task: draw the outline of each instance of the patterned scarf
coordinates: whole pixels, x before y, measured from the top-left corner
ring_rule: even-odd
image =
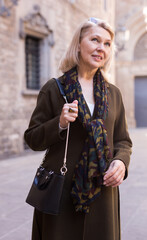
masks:
[[[71,193],[75,207],[76,211],[82,211],[88,214],[89,210],[89,206],[100,193],[101,190],[102,178],[107,166],[107,160],[110,154],[110,150],[108,144],[107,138],[107,134],[106,130],[104,126],[104,119],[106,118],[108,111],[108,99],[106,83],[102,76],[100,71],[98,70],[95,75],[93,80],[94,86],[94,96],[95,104],[94,115],[95,119],[92,120],[90,115],[86,107],[86,103],[82,91],[81,86],[78,80],[78,75],[77,70],[78,69],[74,68],[65,73],[64,77],[65,83],[65,93],[69,103],[73,102],[74,100],[78,100],[78,118],[87,132],[87,137],[84,144],[81,156],[75,168],[75,172],[74,172],[72,189]]]

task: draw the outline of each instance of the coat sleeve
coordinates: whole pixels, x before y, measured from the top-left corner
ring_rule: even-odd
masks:
[[[114,130],[113,141],[114,145],[114,149],[113,160],[117,160],[118,159],[124,162],[126,169],[125,178],[127,177],[128,173],[128,167],[129,165],[132,145],[132,142],[129,136],[125,114],[124,104],[123,103],[121,94],[119,90],[117,88],[117,116],[115,121]]]
[[[65,131],[61,132],[59,130],[59,124],[60,112],[55,114],[53,110],[53,100],[51,100],[51,98],[49,94],[49,92],[44,91],[40,91],[40,92],[37,99],[37,104],[30,121],[28,129],[25,131],[24,136],[26,142],[32,150],[39,151],[45,150],[50,147],[49,146],[61,141],[65,138]],[[54,96],[58,95],[54,91]],[[57,103],[59,102],[54,102],[55,105],[59,104]]]

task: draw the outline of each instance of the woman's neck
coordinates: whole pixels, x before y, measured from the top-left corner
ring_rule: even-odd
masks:
[[[97,70],[91,71],[87,71],[86,68],[84,72],[83,68],[79,67],[78,70],[78,79],[80,83],[82,90],[83,96],[84,94],[85,100],[89,103],[94,104],[93,86],[93,78]]]
[[[78,66],[78,77],[80,82],[80,78],[82,80],[89,81],[93,81],[93,78],[97,70],[97,69],[90,70],[92,69],[89,70],[86,68],[80,66],[79,68]]]

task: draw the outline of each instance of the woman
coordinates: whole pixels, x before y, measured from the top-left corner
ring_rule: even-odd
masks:
[[[32,115],[29,127],[25,133],[25,139],[29,146],[34,150],[49,150],[44,163],[44,167],[58,172],[62,165],[65,145],[66,129],[70,121],[70,133],[67,160],[67,172],[64,186],[61,212],[59,216],[55,216],[44,214],[35,209],[34,214],[32,240],[88,240],[92,239],[111,240],[120,240],[119,190],[118,187],[127,176],[132,144],[128,134],[125,118],[125,112],[120,92],[118,88],[106,81],[106,73],[108,70],[114,50],[114,34],[110,26],[101,19],[91,18],[83,23],[77,30],[67,51],[60,64],[60,69],[65,73],[59,79],[64,89],[68,102],[66,103],[61,95],[57,85],[55,79],[49,80],[41,90],[38,97],[37,105]]]

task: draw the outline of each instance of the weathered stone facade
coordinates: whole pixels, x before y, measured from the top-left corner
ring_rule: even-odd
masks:
[[[118,43],[120,51],[118,51],[116,58],[116,83],[120,88],[122,92],[126,108],[126,112],[129,126],[133,127],[136,126],[135,111],[135,77],[145,77],[147,82],[147,32],[146,34],[147,28],[147,0],[116,0],[116,39]],[[117,38],[119,33],[123,34],[125,33],[124,37],[126,38],[121,43],[121,39]]]
[[[136,126],[135,109],[135,78],[139,76],[147,79],[147,0],[93,0],[35,0],[29,1],[18,0],[18,5],[13,7],[9,17],[4,16],[0,16],[0,83],[1,87],[0,94],[0,158],[6,157],[13,154],[18,154],[24,152],[24,147],[23,134],[28,124],[29,119],[36,102],[38,91],[27,89],[26,84],[26,77],[25,42],[26,34],[41,38],[41,58],[42,62],[41,75],[41,86],[51,77],[57,77],[61,74],[58,69],[59,61],[70,41],[74,30],[82,20],[86,19],[92,16],[108,20],[113,27],[115,24],[116,36],[116,42],[118,46],[118,50],[111,71],[111,81],[117,85],[121,89],[125,106],[128,123],[130,127]],[[9,0],[4,2],[9,5]]]
[[[115,7],[115,1],[113,0],[108,1],[100,0],[101,1],[93,0],[30,0],[19,0],[17,5],[11,9],[11,15],[8,17],[0,16],[0,84],[1,87],[0,92],[0,158],[6,157],[10,155],[22,153],[24,150],[23,134],[28,125],[29,120],[33,109],[34,109],[38,92],[34,90],[27,90],[26,85],[25,58],[25,36],[27,34],[41,38],[42,48],[42,54],[43,64],[41,74],[41,84],[43,84],[51,77],[57,77],[60,73],[58,70],[59,61],[61,57],[68,45],[74,30],[82,20],[86,19],[92,16],[108,20],[114,27]],[[112,77],[111,81],[114,81],[114,64],[111,73]],[[9,0],[6,1],[8,4]]]

